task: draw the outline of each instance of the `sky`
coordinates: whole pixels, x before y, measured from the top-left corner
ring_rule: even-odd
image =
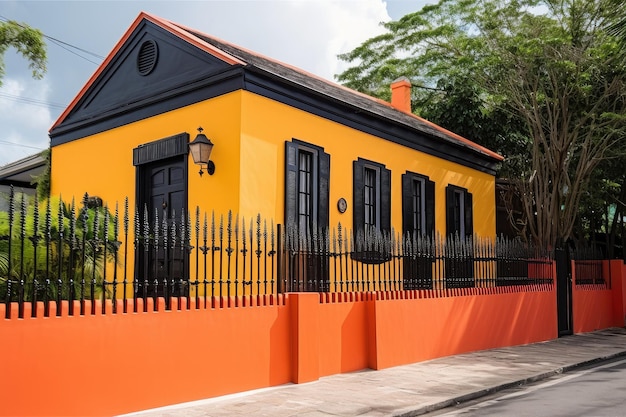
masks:
[[[43,79],[33,80],[26,60],[13,49],[7,50],[4,57],[6,71],[0,87],[0,166],[46,149],[49,144],[48,130],[74,98],[138,15],[142,11],[182,24],[305,70],[332,81],[347,65],[336,58],[338,54],[350,51],[367,39],[382,33],[381,22],[398,19],[408,13],[418,10],[430,0],[272,0],[136,1],[14,1],[0,0],[0,21],[14,20],[41,30],[46,36],[48,58],[47,71]]]

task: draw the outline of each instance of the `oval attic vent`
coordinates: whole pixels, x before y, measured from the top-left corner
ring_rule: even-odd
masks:
[[[146,40],[141,46],[138,54],[137,61],[137,67],[140,74],[145,76],[152,72],[156,65],[157,61],[158,54],[158,50],[156,42],[152,40]]]

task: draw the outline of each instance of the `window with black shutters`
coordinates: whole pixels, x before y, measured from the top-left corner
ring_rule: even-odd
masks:
[[[390,253],[383,253],[375,244],[377,240],[373,237],[377,233],[391,231],[391,171],[381,164],[360,158],[353,162],[353,227],[356,240],[355,244],[358,248],[358,253],[353,253],[353,258],[366,263],[381,263],[390,259]]]
[[[300,238],[306,240],[304,247],[315,248],[315,254],[302,252],[299,244],[290,249],[300,251],[289,257],[287,266],[291,279],[279,284],[278,291],[282,292],[297,291],[330,291],[328,252],[328,248],[320,246],[319,241],[325,242],[325,239],[314,239],[314,236],[323,236],[329,225],[329,191],[330,157],[321,147],[295,139],[285,142],[285,226],[289,235],[293,237],[293,232],[299,232],[295,241],[300,242]]]
[[[449,237],[457,235],[462,238],[473,235],[473,224],[472,195],[467,189],[449,184],[446,188],[446,233]]]
[[[402,177],[402,196],[403,230],[404,234],[409,233],[413,236],[432,236],[434,232],[434,219],[435,187],[434,182],[429,180],[429,177],[407,171]]]
[[[324,152],[324,148],[294,139],[286,142],[285,153],[285,224],[289,227],[297,227],[300,232],[307,235],[316,227],[327,227],[329,216],[329,189],[330,155]]]
[[[355,232],[376,230],[377,231],[391,231],[391,171],[387,169],[384,165],[360,158],[353,162],[353,225]]]

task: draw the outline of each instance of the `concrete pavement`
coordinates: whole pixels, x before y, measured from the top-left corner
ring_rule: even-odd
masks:
[[[447,357],[378,371],[368,370],[325,377],[317,381],[299,385],[291,384],[144,411],[126,415],[139,417],[261,416],[415,416],[473,399],[504,389],[536,381],[589,364],[626,355],[626,328],[612,328],[595,332],[575,335],[540,343],[481,351]]]

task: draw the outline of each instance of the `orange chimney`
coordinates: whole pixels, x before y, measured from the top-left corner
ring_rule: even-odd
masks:
[[[407,77],[400,77],[391,83],[391,88],[392,92],[391,99],[391,103],[392,107],[404,112],[408,113],[412,113],[411,108],[411,84]]]

